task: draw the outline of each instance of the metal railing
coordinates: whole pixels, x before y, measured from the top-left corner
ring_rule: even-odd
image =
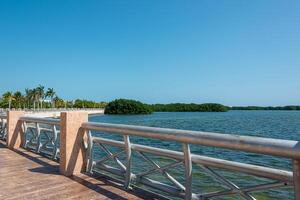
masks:
[[[168,196],[189,199],[201,200],[204,199],[221,198],[228,195],[239,195],[245,199],[255,199],[253,193],[259,191],[264,191],[284,187],[294,187],[296,199],[300,199],[300,143],[296,141],[274,139],[203,132],[138,126],[87,122],[80,126],[88,133],[87,148],[87,171],[91,173],[107,173],[122,180],[126,189],[133,187],[140,186]],[[59,133],[60,119],[28,117],[21,117],[20,119],[23,123],[24,139],[25,143],[24,148],[29,149],[37,153],[45,154],[56,160],[59,159]],[[190,145],[199,145],[208,146],[281,157],[291,159],[293,166],[293,172],[291,171],[215,158],[191,153]],[[219,190],[207,192],[200,191],[193,188],[193,179],[200,178],[194,176],[195,166],[199,167],[209,176],[213,178],[226,187]],[[258,183],[254,185],[244,187],[240,187],[231,181],[217,170],[223,170],[235,173],[241,173],[271,180],[265,183]],[[150,144],[143,145],[131,142],[134,137],[145,139],[155,139],[172,142],[179,143],[182,150],[178,151],[150,146]],[[92,135],[90,131],[114,135],[121,136],[122,140],[112,139]],[[0,114],[0,131],[6,130],[6,116]],[[170,172],[178,167],[182,167],[183,178],[174,175]],[[156,157],[169,159],[173,161],[163,163],[156,160]],[[147,166],[146,170],[136,170],[137,166]],[[135,162],[133,156],[138,156],[141,162]],[[97,153],[101,152],[101,157]],[[116,148],[113,152],[112,148]]]
[[[262,191],[294,185],[296,199],[300,198],[299,184],[300,180],[299,172],[300,146],[299,142],[294,141],[234,135],[169,129],[136,126],[89,122],[82,124],[82,128],[89,132],[88,137],[88,156],[89,158],[87,170],[91,173],[97,172],[98,173],[107,172],[122,179],[124,183],[124,188],[129,188],[133,185],[140,185],[145,186],[172,196],[187,199],[208,199],[230,195],[239,195],[245,199],[255,199],[252,192]],[[267,167],[231,161],[193,154],[190,152],[190,144],[222,148],[282,157],[291,159],[293,162],[294,172]],[[208,175],[212,177],[228,188],[211,192],[192,192],[193,168],[194,165],[199,166]],[[271,182],[241,188],[218,172],[218,169],[231,171],[235,173],[243,173],[272,180]],[[157,139],[180,143],[182,146],[182,151],[176,151],[137,144],[130,142],[131,136],[136,136],[146,139]],[[133,162],[133,152],[146,164],[147,162],[151,166],[147,171],[135,172],[131,169],[138,164]],[[92,136],[90,131],[119,135],[123,137],[123,141]],[[180,165],[184,168],[184,180],[179,181],[177,177],[171,175],[169,171]],[[174,160],[173,162],[166,164],[162,166],[149,155],[167,158]],[[155,180],[148,175],[152,176],[155,172],[166,178],[170,184],[161,181],[161,179]],[[106,155],[100,158],[95,158],[95,150],[98,145]],[[114,152],[108,148],[111,147],[121,149]]]
[[[0,115],[0,139],[5,141],[7,136],[7,116],[5,115]]]
[[[60,130],[59,132],[60,120],[58,119],[45,118],[27,117],[23,117],[20,119],[23,123],[23,127],[24,135],[23,134],[24,146],[22,146],[26,149],[29,149],[34,152],[44,154],[48,156],[52,159],[55,160],[59,159],[59,136]]]

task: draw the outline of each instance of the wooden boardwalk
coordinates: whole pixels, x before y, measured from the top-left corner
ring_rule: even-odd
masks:
[[[122,200],[127,199],[155,199],[154,197],[141,191],[130,192],[123,190],[121,186],[102,177],[97,177],[97,179],[84,174],[68,178],[59,174],[59,167],[57,163],[39,155],[27,151],[22,149],[12,151],[6,148],[2,141],[0,143],[0,200],[6,200],[29,199],[33,200],[52,199],[50,200],[61,199],[83,199],[87,200],[92,199],[118,199]]]

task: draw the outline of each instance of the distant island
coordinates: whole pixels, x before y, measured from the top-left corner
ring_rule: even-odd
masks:
[[[212,103],[200,104],[185,104],[181,103],[163,104],[145,104],[141,102],[129,99],[118,99],[111,102],[109,102],[105,108],[105,114],[150,114],[153,112],[225,112],[229,110],[229,107],[219,104]]]
[[[41,85],[36,86],[38,87],[25,89],[24,93],[19,91],[12,92],[8,91],[2,94],[0,98],[0,108],[29,109],[66,108],[101,108],[105,109],[105,114],[149,114],[153,112],[226,112],[230,110],[293,110],[298,111],[300,110],[300,106],[296,105],[280,106],[269,106],[265,107],[259,106],[232,106],[232,107],[216,103],[205,103],[201,104],[191,103],[180,103],[158,104],[148,104],[129,99],[117,99],[110,102],[98,102],[90,100],[81,99],[69,100],[64,100],[58,96],[53,88],[46,89]]]
[[[118,99],[109,103],[105,108],[105,114],[150,114],[153,112],[226,112],[230,110],[300,110],[300,106],[292,106],[294,105],[288,106],[268,107],[250,106],[240,107],[235,106],[231,107],[220,104],[214,103],[194,104],[196,103],[181,103],[159,104],[148,104],[142,103],[138,101],[127,99]]]

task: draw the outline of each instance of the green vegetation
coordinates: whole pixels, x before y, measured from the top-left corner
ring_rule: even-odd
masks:
[[[300,110],[300,106],[292,105],[288,106],[270,107],[249,106],[243,107],[236,107],[238,106],[230,107],[221,104],[213,103],[196,104],[194,103],[187,104],[183,103],[159,104],[155,104],[149,105],[139,102],[146,110],[150,110],[154,112],[226,112],[230,110]],[[130,101],[137,102],[132,100],[120,99],[119,101],[115,101],[111,102],[111,107],[106,107],[107,110],[107,108],[112,109],[105,112],[105,113],[110,114],[139,114],[138,110],[129,104],[128,106],[126,101]],[[140,114],[143,114],[152,113],[147,111],[148,112],[141,112]]]
[[[26,88],[24,94],[19,91],[13,92],[15,93],[9,91],[4,93],[0,99],[0,108],[28,109],[59,108],[104,108],[107,103],[103,102],[98,102],[83,100],[78,99],[74,101],[72,100],[68,101],[58,97],[54,89],[49,87],[46,91],[44,86],[40,85],[37,87],[32,89]]]
[[[93,101],[85,100],[76,99],[74,102],[73,107],[76,108],[106,108],[104,107],[108,104],[105,102],[98,102],[98,103]]]
[[[190,103],[192,104],[177,103],[173,103],[171,104],[156,104],[150,105],[153,111],[158,112],[225,112],[229,110],[229,107],[225,106],[221,104],[212,103],[198,104]]]
[[[292,105],[288,105],[290,106],[280,106],[274,107],[268,106],[270,107],[253,106],[235,106],[230,108],[233,110],[300,110],[300,106]]]
[[[104,114],[120,114],[124,115],[124,114],[128,115],[141,114],[148,114],[152,113],[152,111],[149,106],[138,101],[127,99],[116,99],[116,100],[109,102],[107,106],[106,105]]]
[[[144,104],[138,101],[131,100],[125,99],[118,99],[111,102],[106,106],[105,110],[105,114],[148,114],[152,112],[152,111],[157,112],[225,112],[229,110],[229,107],[224,106],[224,105],[212,103],[200,104],[185,104],[181,103],[163,104],[156,104],[150,105]]]
[[[152,104],[150,105],[142,103],[138,101],[126,99],[118,99],[113,101],[108,104],[105,102],[98,102],[87,100],[82,99],[70,100],[64,100],[58,96],[53,88],[49,88],[45,90],[45,86],[39,85],[37,87],[32,89],[26,88],[24,93],[19,91],[11,92],[13,91],[8,91],[2,94],[2,98],[0,95],[0,108],[29,109],[58,108],[105,108],[105,114],[148,114],[154,112],[225,112],[229,110],[300,110],[300,106],[294,105],[272,107],[272,106],[265,107],[259,106],[237,106],[229,107],[221,104],[213,103],[198,104],[192,103],[188,104],[184,103],[156,104]]]

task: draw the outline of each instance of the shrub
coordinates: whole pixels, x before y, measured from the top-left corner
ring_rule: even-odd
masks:
[[[144,114],[148,114],[152,113],[152,111],[149,106],[138,101],[127,99],[116,99],[116,100],[109,102],[107,106],[106,105],[104,114],[116,114],[125,115]]]

